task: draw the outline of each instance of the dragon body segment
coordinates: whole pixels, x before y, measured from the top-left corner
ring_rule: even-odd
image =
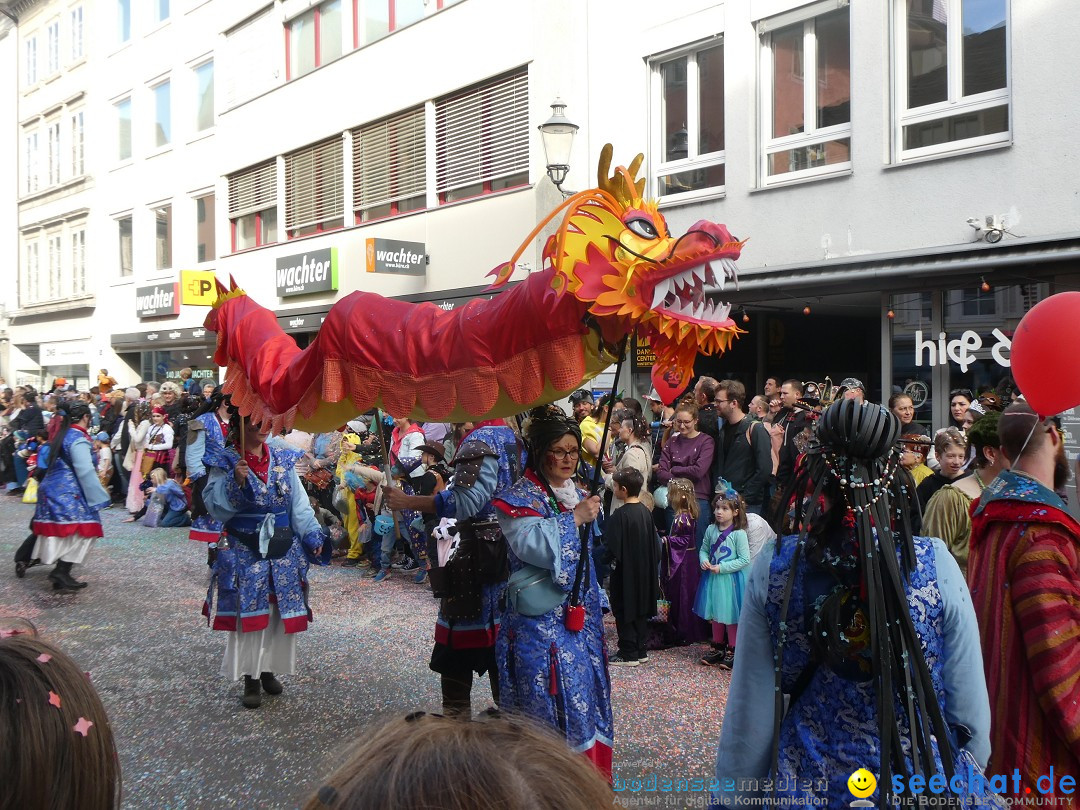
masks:
[[[303,351],[278,326],[275,316],[238,289],[222,290],[204,325],[217,333],[216,363],[227,368],[225,387],[242,413],[274,431],[294,427],[314,431],[332,428],[377,405],[393,415],[425,420],[460,421],[507,416],[566,395],[615,361],[618,343],[633,330],[650,341],[658,359],[653,377],[658,390],[678,392],[692,376],[695,355],[723,352],[740,332],[728,316],[729,307],[705,299],[705,287],[733,280],[742,245],[720,224],[700,221],[679,237],[672,237],[655,203],[641,199],[643,182],[634,179],[642,158],[608,176],[611,152],[607,145],[600,160],[599,187],[570,197],[530,234],[511,261],[495,269],[495,288],[506,285],[520,256],[546,223],[563,212],[560,228],[545,244],[542,269],[489,300],[475,300],[448,313],[431,303],[411,304],[364,292],[349,293],[330,309],[314,341]]]

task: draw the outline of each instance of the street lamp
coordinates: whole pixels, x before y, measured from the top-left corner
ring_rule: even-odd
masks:
[[[564,116],[566,105],[561,99],[557,98],[551,105],[552,115],[547,121],[538,127],[541,134],[545,155],[547,175],[562,194],[561,184],[565,181],[569,168],[569,158],[574,136],[579,127]]]

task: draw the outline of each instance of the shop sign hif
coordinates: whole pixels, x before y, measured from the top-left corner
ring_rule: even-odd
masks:
[[[212,306],[217,297],[216,282],[216,274],[212,271],[181,270],[181,301],[182,305],[205,306]]]
[[[983,337],[971,330],[964,331],[959,338],[948,340],[946,332],[940,332],[937,341],[923,338],[922,330],[915,330],[915,365],[919,367],[926,365],[930,366],[945,365],[951,360],[958,365],[962,373],[966,373],[970,365],[978,359],[974,354],[984,347]],[[996,341],[990,350],[991,357],[998,365],[1008,368],[1011,364],[1008,354],[1011,348],[1011,339],[996,327],[990,334]]]
[[[276,282],[278,297],[287,297],[325,291],[336,291],[338,287],[338,259],[337,248],[327,248],[302,254],[279,258],[276,262]]]
[[[412,275],[425,275],[427,260],[424,243],[374,238],[367,238],[366,243],[366,272],[373,273],[377,272]]]
[[[179,281],[171,284],[163,284],[136,288],[135,294],[137,314],[138,318],[146,318],[179,315],[181,302],[180,303]]]

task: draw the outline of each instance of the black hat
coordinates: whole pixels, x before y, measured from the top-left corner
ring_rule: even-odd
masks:
[[[571,394],[568,399],[573,406],[581,402],[586,401],[593,402],[594,398],[592,392],[586,389],[579,389]]]
[[[441,462],[445,460],[445,452],[443,448],[430,444],[422,444],[418,449],[423,453],[428,453],[434,456]]]

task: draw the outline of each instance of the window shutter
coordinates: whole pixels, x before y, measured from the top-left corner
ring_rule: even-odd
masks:
[[[529,166],[528,113],[528,78],[526,68],[514,72],[437,101],[436,105],[437,157],[437,190],[441,193],[473,184],[527,171]]]
[[[425,117],[423,107],[401,113],[388,119],[353,130],[353,166],[354,198],[357,211],[426,194]]]
[[[229,192],[229,219],[276,206],[276,168],[274,159],[228,176]]]
[[[292,230],[343,217],[343,149],[341,137],[336,137],[291,153],[285,156],[286,207],[285,224],[286,230]]]

